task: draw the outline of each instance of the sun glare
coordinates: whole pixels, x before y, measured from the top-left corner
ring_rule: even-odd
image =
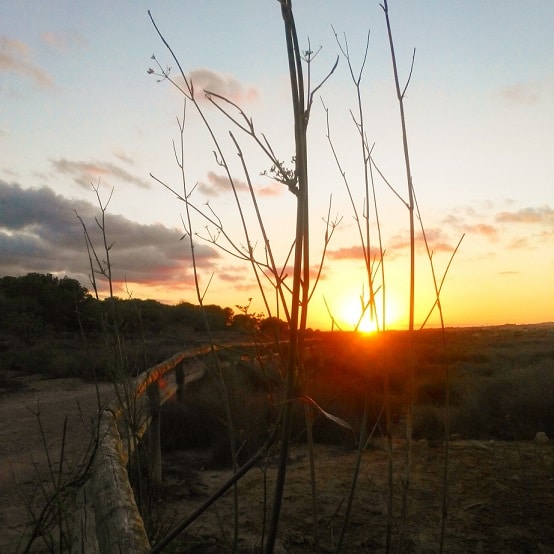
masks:
[[[377,332],[377,322],[371,318],[367,312],[362,319],[358,328],[358,332],[369,334]]]
[[[341,326],[344,330],[353,330],[358,323],[357,330],[362,333],[373,333],[383,329],[382,323],[379,318],[377,321],[367,310],[360,321],[362,310],[361,303],[359,298],[351,298],[345,300],[342,304],[342,308],[340,312]],[[387,299],[387,315],[386,328],[389,329],[400,323],[399,311],[397,308],[396,302],[392,299]],[[382,314],[382,308],[378,301],[377,309],[380,317]]]
[[[358,325],[357,330],[362,333],[373,333],[377,331],[377,323],[368,312],[365,313],[360,322],[360,317],[362,313],[362,308],[359,300],[354,300],[345,302],[341,311],[341,316],[345,324],[345,330],[349,329],[353,329]]]

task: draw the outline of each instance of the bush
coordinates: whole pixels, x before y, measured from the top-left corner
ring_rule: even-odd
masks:
[[[10,392],[18,392],[22,391],[27,388],[26,384],[18,378],[11,376],[0,370],[0,389],[4,389]]]
[[[543,431],[552,437],[554,432],[554,421],[552,417],[554,410],[554,360],[544,357],[542,360],[526,367],[519,367],[499,373],[493,378],[480,379],[473,388],[468,391],[460,406],[460,410],[451,422],[451,431],[466,438],[513,440],[525,440],[532,439],[537,431]]]
[[[445,434],[443,410],[440,409],[435,406],[428,406],[417,407],[414,411],[413,418],[413,439],[441,440],[445,438]]]
[[[184,405],[171,400],[162,406],[161,430],[162,434],[162,448],[169,450],[174,449],[207,448],[211,449],[211,457],[209,463],[212,467],[225,467],[231,464],[231,452],[224,403],[220,396],[219,384],[215,376],[208,376],[202,381],[194,384],[187,388]],[[258,376],[258,381],[252,379],[254,373],[251,367],[249,372],[242,367],[231,365],[224,373],[230,404],[239,462],[244,462],[262,445],[265,440],[273,419],[273,405],[267,382]]]
[[[196,399],[187,399],[184,405],[172,399],[161,406],[161,436],[162,450],[179,450],[193,448],[208,448],[212,446],[214,438],[216,425],[214,416],[204,404]]]

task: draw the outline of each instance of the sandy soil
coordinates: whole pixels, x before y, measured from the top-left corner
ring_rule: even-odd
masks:
[[[85,453],[91,438],[91,419],[98,409],[96,386],[77,379],[64,379],[48,380],[36,375],[27,375],[18,377],[27,387],[18,393],[9,393],[0,388],[0,529],[0,553],[10,553],[18,551],[18,545],[26,534],[29,519],[26,508],[27,503],[32,502],[35,507],[41,506],[44,496],[40,491],[39,485],[49,483],[48,473],[47,449],[53,463],[59,462],[64,420],[67,415],[66,467],[73,467]],[[98,389],[102,402],[110,397],[111,385],[101,383]],[[40,416],[47,448],[45,450],[37,415]]]
[[[445,549],[448,553],[554,553],[554,449],[552,444],[542,445],[532,442],[455,441],[450,444],[449,501]],[[439,550],[444,449],[420,440],[414,446],[409,507],[403,552],[431,553]],[[358,487],[342,552],[385,552],[387,455],[382,444],[376,443],[364,453]],[[355,460],[354,453],[331,447],[317,446],[317,474],[320,510],[318,536],[321,552],[334,552],[340,531]],[[292,450],[279,533],[279,552],[314,552],[308,462],[304,446]],[[164,506],[164,519],[174,526],[225,479],[226,473],[199,469],[190,473],[190,453],[174,453],[165,457],[166,498],[174,498]],[[175,552],[224,552],[232,535],[232,496],[228,494],[191,526]],[[240,551],[249,552],[259,543],[264,511],[263,471],[255,469],[239,483]],[[403,443],[395,442],[394,456],[395,476],[393,552],[398,544],[401,478],[404,455]],[[275,467],[270,466],[266,473],[269,491],[275,475]],[[213,548],[200,549],[198,543],[213,543]]]

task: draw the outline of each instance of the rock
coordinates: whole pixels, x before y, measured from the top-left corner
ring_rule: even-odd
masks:
[[[545,432],[537,432],[534,441],[540,444],[545,444],[549,443],[549,439]]]

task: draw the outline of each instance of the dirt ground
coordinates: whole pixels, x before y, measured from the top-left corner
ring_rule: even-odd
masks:
[[[13,374],[13,378],[19,380],[24,387],[18,392],[8,392],[0,387],[0,530],[0,554],[10,554],[20,551],[28,533],[29,515],[26,507],[30,502],[36,514],[44,504],[44,497],[40,487],[49,485],[47,451],[55,468],[59,461],[64,420],[67,415],[66,467],[74,467],[85,454],[91,438],[91,419],[98,409],[96,385],[76,379],[44,379],[37,375],[23,375]],[[103,382],[98,389],[101,400],[105,402],[111,395],[111,386]],[[48,449],[44,447],[37,415],[39,415]]]
[[[554,443],[455,441],[450,444],[449,471],[449,501],[445,551],[452,553],[554,553]],[[29,388],[23,392],[0,394],[0,553],[15,553],[29,523],[24,500],[39,499],[35,463],[45,480],[46,458],[35,413],[38,404],[50,452],[58,455],[64,416],[68,415],[68,457],[75,457],[84,450],[89,438],[88,423],[97,406],[95,386],[74,379],[42,380],[28,378]],[[443,445],[420,441],[414,444],[407,524],[403,552],[437,552],[439,543],[444,452]],[[364,454],[357,492],[345,538],[343,552],[384,552],[386,521],[386,453],[381,442],[377,440]],[[158,509],[162,533],[175,525],[224,481],[230,473],[204,469],[202,455],[194,452],[164,453],[164,502]],[[339,536],[356,453],[334,447],[318,446],[316,451],[319,498],[318,540],[321,552],[333,552]],[[304,446],[295,446],[291,453],[278,542],[278,552],[312,552],[314,548],[308,461]],[[168,552],[226,552],[230,541],[233,517],[232,496],[228,494],[196,521]],[[270,463],[265,472],[258,468],[253,469],[239,484],[240,551],[249,552],[259,544],[264,524],[264,474],[268,491],[272,490],[276,464]],[[404,453],[402,441],[396,441],[394,452],[395,482],[393,544],[396,551],[400,523],[399,512]],[[104,399],[110,396],[110,385],[103,385],[99,391]],[[271,492],[267,493],[267,504],[271,504]]]
[[[445,551],[452,553],[536,553],[554,552],[554,450],[552,443],[544,445],[533,442],[454,441],[450,445],[448,490],[449,494]],[[444,451],[442,445],[419,440],[414,446],[408,514],[403,552],[433,553],[439,551]],[[377,441],[364,453],[358,486],[342,552],[385,552],[387,455],[381,442]],[[332,447],[318,446],[316,451],[319,510],[318,538],[321,552],[334,552],[340,532],[356,454]],[[279,533],[279,551],[284,552],[314,552],[308,460],[303,446],[293,448],[288,474]],[[165,506],[166,520],[174,519],[175,524],[225,479],[225,473],[199,469],[190,473],[191,453],[174,453],[166,456],[167,496],[174,495],[173,501]],[[175,552],[224,552],[232,536],[232,495],[228,494],[188,529],[188,538],[175,547]],[[259,543],[264,514],[263,471],[254,468],[239,484],[240,544],[243,551],[248,552]],[[395,487],[394,501],[393,552],[398,547],[401,478],[403,474],[404,447],[400,440],[394,447]],[[266,473],[268,491],[272,489],[276,467],[270,466]],[[214,550],[200,550],[197,543],[214,542]]]

